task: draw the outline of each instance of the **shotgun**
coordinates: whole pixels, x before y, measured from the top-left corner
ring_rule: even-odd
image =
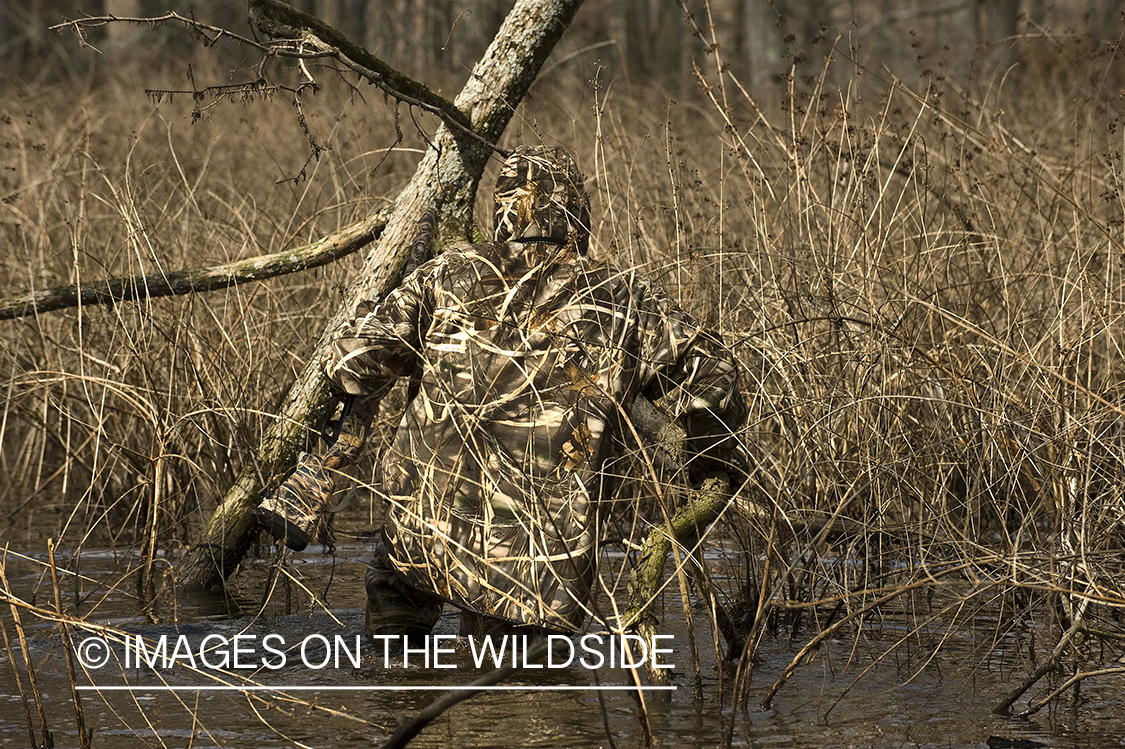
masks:
[[[348,499],[330,510],[328,505],[333,493],[335,473],[356,461],[363,447],[378,407],[378,402],[349,395],[344,398],[340,420],[337,426],[327,425],[321,432],[329,447],[322,453],[301,452],[291,473],[273,490],[268,487],[263,490],[260,504],[253,512],[260,526],[275,538],[294,551],[302,551],[311,540],[320,535],[326,513],[337,512],[346,506]],[[431,203],[424,213],[399,282],[428,259],[437,215],[437,207]],[[413,381],[407,395],[409,401],[418,390]]]

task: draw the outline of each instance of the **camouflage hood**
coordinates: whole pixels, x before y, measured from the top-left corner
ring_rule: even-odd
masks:
[[[564,147],[520,146],[506,161],[497,180],[495,195],[495,240],[500,242],[541,240],[560,245],[572,245],[579,254],[586,255],[590,232],[589,199],[583,185],[583,179],[572,156]]]

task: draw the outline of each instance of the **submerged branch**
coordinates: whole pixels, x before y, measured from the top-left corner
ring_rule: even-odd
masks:
[[[963,563],[932,573],[927,578],[904,585],[853,611],[824,629],[807,643],[789,663],[761,701],[760,706],[763,711],[771,709],[772,700],[793,674],[802,661],[812,656],[825,641],[829,639],[842,627],[871,611],[907,593],[933,583],[936,579],[958,573],[972,566],[971,563]]]
[[[433,702],[413,718],[401,724],[381,749],[402,749],[430,723],[451,707],[482,692],[508,678],[519,669],[513,665],[507,665],[491,672],[472,682],[467,688],[448,692]],[[528,648],[523,657],[524,662],[537,662],[547,654],[549,646],[549,638],[541,637],[528,643]]]
[[[319,267],[359,250],[379,237],[386,223],[387,211],[381,211],[313,243],[296,248],[207,268],[137,276],[56,287],[0,299],[0,320],[13,319],[81,305],[112,304],[120,302],[209,291]]]
[[[1057,698],[1074,685],[1088,678],[1110,675],[1118,675],[1125,674],[1125,667],[1111,667],[1108,668],[1074,674],[1048,695],[1024,710],[1014,715],[1015,718],[1025,718],[1037,712]]]
[[[995,715],[1009,715],[1011,705],[1047,674],[1056,668],[1066,649],[1073,641],[1075,637],[1085,627],[1085,611],[1089,604],[1088,599],[1081,599],[1079,610],[1067,631],[1063,633],[1050,656],[1035,669],[1024,681],[992,710]],[[1030,710],[1027,715],[1043,706],[1039,705],[1035,710]]]

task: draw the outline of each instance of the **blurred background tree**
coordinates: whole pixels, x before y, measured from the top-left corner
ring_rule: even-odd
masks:
[[[790,71],[799,75],[817,71],[833,46],[861,66],[879,70],[885,65],[896,72],[937,59],[966,64],[982,46],[990,49],[989,61],[1001,66],[1013,64],[1006,51],[1019,40],[1065,36],[1086,38],[1098,45],[1114,44],[1122,9],[1115,0],[755,0],[591,0],[585,4],[556,56],[589,52],[602,60],[612,75],[677,90],[691,84],[691,62],[704,63],[700,45],[691,43],[692,26],[684,20],[687,11],[716,45],[722,60],[749,87],[782,86]],[[318,16],[389,63],[415,76],[447,74],[462,78],[485,49],[513,2],[507,0],[295,0],[294,6]],[[158,15],[170,10],[242,33],[249,31],[244,4],[211,0],[168,0],[159,4],[131,0],[0,0],[0,77],[16,76],[33,81],[60,75],[80,75],[97,57],[79,53],[71,40],[48,29],[65,18],[109,14],[126,17]],[[109,58],[125,54],[173,61],[187,53],[193,42],[179,30],[110,24],[89,40]]]

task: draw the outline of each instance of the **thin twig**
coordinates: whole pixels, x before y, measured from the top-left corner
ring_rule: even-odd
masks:
[[[59,626],[66,659],[66,665],[72,699],[75,711],[76,725],[79,736],[79,742],[81,749],[90,749],[90,736],[86,728],[82,706],[77,689],[73,647],[70,636],[70,632],[63,615],[55,554],[55,548],[53,539],[48,539],[48,550],[52,583],[56,608],[59,618]]]
[[[53,738],[49,728],[41,694],[35,674],[36,670],[26,638],[17,606],[10,596],[6,596],[13,619],[34,701],[45,746],[53,746]],[[0,562],[0,580],[6,594],[10,593],[11,587],[5,573],[7,550],[6,544],[4,558]]]

